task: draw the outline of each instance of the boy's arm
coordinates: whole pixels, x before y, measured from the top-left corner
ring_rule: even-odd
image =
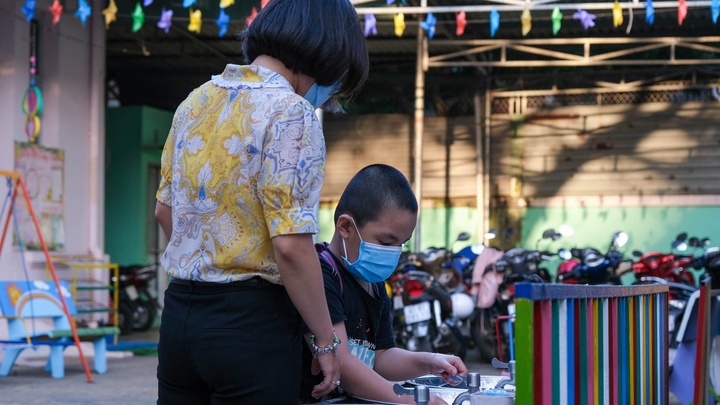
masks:
[[[344,323],[338,323],[333,325],[337,335],[340,339],[342,343],[338,346],[338,354],[342,363],[341,370],[341,382],[340,386],[347,392],[359,397],[386,402],[411,404],[415,403],[412,396],[400,396],[394,393],[393,388],[393,384],[352,354],[349,349],[347,334]]]
[[[389,349],[377,351],[375,359],[375,370],[381,375],[390,380],[399,381],[416,378],[423,375],[432,374],[443,377],[446,381],[451,383],[450,376],[461,375],[466,375],[468,371],[466,366],[460,358],[456,356],[435,353],[423,352],[413,352],[394,347]]]

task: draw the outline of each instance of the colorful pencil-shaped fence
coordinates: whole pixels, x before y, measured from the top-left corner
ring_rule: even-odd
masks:
[[[516,405],[561,405],[574,404],[603,405],[607,404],[648,405],[668,405],[668,360],[667,285],[611,286],[593,286],[521,283],[516,285],[516,378],[517,382]]]

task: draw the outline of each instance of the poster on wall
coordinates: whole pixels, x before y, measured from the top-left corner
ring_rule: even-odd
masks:
[[[62,149],[49,148],[29,143],[15,142],[15,171],[20,172],[26,184],[34,212],[38,219],[43,237],[49,250],[54,251],[62,249],[65,241],[63,216],[64,164],[64,153]],[[19,232],[14,233],[13,243],[18,246],[20,239],[27,250],[41,250],[42,246],[32,219],[23,199],[18,196],[15,204],[17,215]]]

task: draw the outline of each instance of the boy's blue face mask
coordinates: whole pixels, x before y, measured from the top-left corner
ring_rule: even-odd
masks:
[[[316,83],[313,84],[304,96],[304,98],[312,104],[315,109],[322,107],[327,101],[331,97],[336,94],[340,86],[339,81],[330,86],[320,86]]]
[[[350,263],[347,258],[347,252],[344,238],[342,240],[345,256],[343,257],[344,265],[352,275],[361,280],[369,282],[381,282],[388,278],[393,272],[397,266],[402,250],[402,246],[387,246],[365,242],[360,235],[356,224],[353,218],[353,223],[361,241],[359,248],[358,257],[355,262]]]

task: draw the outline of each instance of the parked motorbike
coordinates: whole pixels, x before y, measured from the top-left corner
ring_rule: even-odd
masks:
[[[561,249],[558,254],[565,262],[561,263],[558,269],[557,282],[568,284],[612,284],[617,285],[621,284],[621,276],[624,270],[618,271],[621,264],[626,262],[623,258],[623,254],[618,249],[627,243],[628,237],[626,233],[622,232],[616,232],[613,236],[609,247],[605,255],[595,248],[585,248]]]
[[[677,236],[675,241],[671,244],[673,253],[663,253],[655,251],[644,253],[637,251],[633,251],[633,256],[638,257],[638,260],[632,264],[632,272],[635,274],[636,280],[649,277],[657,278],[674,283],[679,283],[692,286],[696,285],[694,275],[690,269],[695,260],[693,256],[694,252],[689,252],[686,241],[687,233],[682,233]],[[696,243],[697,238],[692,238],[691,244],[696,246],[699,242]]]
[[[122,334],[128,334],[134,331],[144,331],[149,329],[154,323],[159,307],[155,294],[151,293],[154,280],[156,280],[158,267],[156,264],[146,266],[140,265],[120,266],[119,270],[120,276],[119,282],[118,325]]]
[[[693,292],[698,288],[693,285],[668,281],[668,279],[651,276],[643,276],[638,278],[635,284],[642,284],[655,283],[668,285],[669,289],[668,296],[668,321],[669,345],[673,348],[677,347],[677,343],[676,339],[679,323],[683,318],[685,309]]]
[[[422,270],[415,269],[412,264],[405,263],[406,268],[394,274],[390,279],[393,295],[393,328],[397,344],[411,351],[420,351],[450,353],[464,358],[467,350],[467,345],[458,327],[458,318],[453,311],[453,297],[446,287],[439,282],[430,274]]]
[[[708,238],[700,239],[696,237],[688,238],[687,233],[683,232],[671,243],[672,253],[651,252],[645,253],[634,251],[633,255],[640,258],[631,266],[636,278],[635,284],[658,283],[669,285],[668,302],[668,319],[669,345],[674,348],[677,344],[676,340],[678,321],[682,318],[687,304],[692,293],[697,289],[694,274],[690,268],[702,268],[705,263],[705,252],[709,251],[711,256],[715,255],[712,248],[706,250],[705,248],[710,242]]]
[[[546,252],[516,248],[511,249],[504,253],[497,249],[487,246],[477,258],[473,272],[473,290],[477,295],[477,309],[472,322],[471,333],[483,361],[490,362],[495,356],[503,359],[512,357],[513,351],[510,342],[512,324],[511,320],[515,313],[514,297],[515,293],[515,284],[519,282],[547,282],[551,280],[548,270],[538,265],[553,256]],[[543,237],[551,237],[551,233],[546,231]],[[553,231],[552,235],[560,235]]]
[[[462,278],[463,269],[473,258],[472,254],[466,254],[468,250],[464,250],[462,254],[454,254],[452,249],[457,242],[470,240],[470,234],[465,232],[461,232],[449,248],[443,248],[431,247],[417,253],[412,253],[408,255],[408,260],[413,263],[418,268],[432,275],[436,281],[452,290],[458,287],[462,282]]]
[[[636,277],[636,279],[640,279],[644,277],[653,277],[676,283],[680,283],[688,285],[695,285],[694,275],[687,269],[692,262],[692,257],[683,257],[654,251],[643,254],[638,251],[634,251],[633,255],[639,259],[632,264],[632,270]]]
[[[705,273],[711,277],[711,288],[716,289],[720,288],[720,247],[707,247],[711,244],[709,238],[698,239],[697,237],[691,237],[685,244],[686,233],[681,233],[673,244],[673,249],[680,251],[689,250],[691,255],[693,256],[692,267],[697,270],[705,269]]]
[[[720,289],[720,247],[712,247],[707,249],[706,249],[701,259],[695,265],[697,269],[704,268],[706,273],[710,275],[711,279],[711,289]]]

